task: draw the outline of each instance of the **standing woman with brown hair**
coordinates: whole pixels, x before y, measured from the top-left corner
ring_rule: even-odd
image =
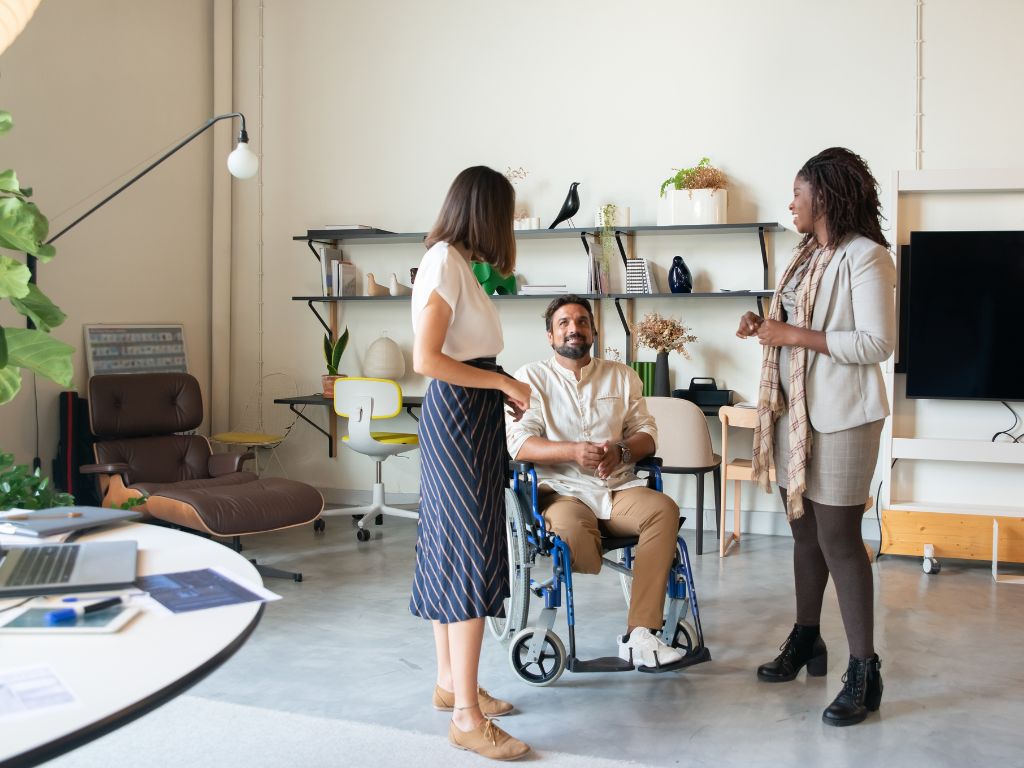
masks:
[[[530,386],[505,374],[495,361],[504,346],[498,311],[473,274],[471,262],[487,262],[503,275],[512,274],[517,254],[513,232],[514,190],[506,177],[490,168],[477,165],[461,172],[451,185],[437,220],[426,240],[428,249],[418,269],[412,297],[414,340],[413,367],[417,373],[431,378],[424,398],[418,430],[421,453],[421,498],[415,573],[410,608],[413,614],[432,621],[438,668],[433,704],[435,708],[454,711],[448,737],[453,746],[503,761],[524,756],[530,748],[501,729],[487,716],[511,712],[512,704],[493,698],[478,685],[477,676],[485,616],[502,616],[503,601],[509,597],[504,498],[508,469],[504,427],[504,405],[520,416],[530,403]]]
[[[882,693],[881,665],[873,644],[873,588],[871,567],[861,535],[861,523],[877,458],[882,425],[889,411],[880,364],[892,354],[896,337],[894,298],[895,268],[881,229],[877,183],[863,159],[845,148],[829,148],[808,160],[796,176],[791,210],[797,231],[804,235],[781,279],[766,319],[749,312],[741,319],[737,335],[743,339],[755,334],[764,347],[753,452],[753,471],[760,485],[770,491],[768,474],[772,461],[793,534],[796,622],[778,657],[758,668],[758,679],[767,682],[790,682],[805,665],[810,676],[826,674],[827,652],[819,631],[823,594],[830,574],[834,581],[850,654],[841,692],[823,714],[824,723],[841,726],[858,723],[879,707]]]

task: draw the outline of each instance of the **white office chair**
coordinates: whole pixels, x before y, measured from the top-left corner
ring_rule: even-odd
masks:
[[[384,379],[348,377],[336,380],[334,392],[334,407],[337,414],[348,419],[348,434],[342,440],[352,450],[376,458],[376,481],[373,487],[371,505],[347,508],[343,512],[359,516],[357,537],[358,541],[366,541],[371,537],[366,525],[379,515],[386,514],[417,520],[419,513],[387,505],[382,477],[382,463],[387,457],[418,448],[418,436],[413,433],[371,431],[371,420],[392,419],[402,411],[402,391],[396,382]]]
[[[672,397],[646,397],[646,404],[658,427],[659,441],[657,454],[663,461],[662,474],[692,474],[696,480],[696,553],[700,556],[703,552],[704,492],[706,472],[713,472],[716,519],[716,530],[719,530],[719,520],[721,507],[720,470],[722,459],[713,450],[706,417],[698,406],[686,400]]]

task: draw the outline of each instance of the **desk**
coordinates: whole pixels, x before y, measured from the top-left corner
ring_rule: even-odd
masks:
[[[328,441],[329,457],[336,458],[337,423],[337,416],[333,407],[334,400],[318,393],[304,396],[278,398],[273,401],[277,404],[287,404],[293,413],[326,437]],[[296,405],[314,405],[328,408],[328,431],[318,424],[305,416],[303,412],[297,409]],[[402,399],[406,412],[415,419],[412,409],[421,407],[423,402],[423,396],[408,396],[403,394]]]
[[[3,634],[0,666],[12,668],[44,664],[52,668],[77,698],[77,703],[66,707],[39,710],[36,714],[3,720],[0,744],[0,767],[31,766],[51,759],[110,732],[152,710],[191,687],[233,655],[255,629],[263,612],[263,603],[250,603],[170,616],[145,611],[116,634],[50,636]],[[243,557],[227,547],[193,534],[153,525],[127,524],[85,536],[80,541],[135,539],[139,544],[138,575],[164,573],[218,566],[256,585],[263,584],[255,568]]]

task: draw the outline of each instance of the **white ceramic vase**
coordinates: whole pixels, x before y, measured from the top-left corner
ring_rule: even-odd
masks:
[[[386,336],[382,336],[370,344],[366,351],[363,361],[363,372],[366,377],[396,380],[400,379],[404,376],[406,368],[405,359],[401,349],[395,341]]]
[[[659,225],[727,224],[727,190],[697,189],[699,190],[666,190],[665,197],[660,199],[658,221]]]

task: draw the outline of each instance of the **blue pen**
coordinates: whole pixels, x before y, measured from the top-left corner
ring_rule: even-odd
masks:
[[[124,601],[122,597],[114,597],[86,605],[77,605],[48,612],[45,617],[47,625],[52,625],[75,620],[79,617],[86,614],[96,612],[122,604]]]

